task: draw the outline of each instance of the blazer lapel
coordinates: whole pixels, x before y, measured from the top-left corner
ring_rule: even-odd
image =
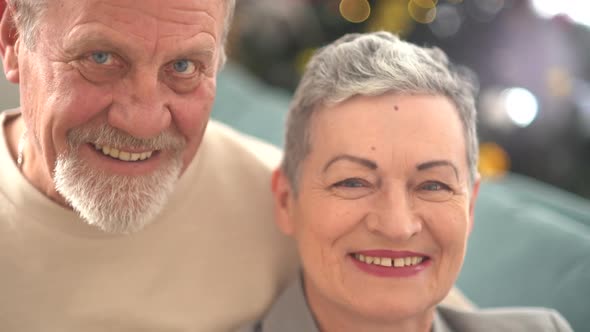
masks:
[[[262,326],[261,332],[319,332],[317,326],[311,313],[308,308],[303,289],[301,275],[297,280],[293,282],[287,290],[280,296],[262,322]]]
[[[433,324],[431,330],[431,332],[454,332],[443,318],[438,309],[435,312],[435,316],[433,320]]]

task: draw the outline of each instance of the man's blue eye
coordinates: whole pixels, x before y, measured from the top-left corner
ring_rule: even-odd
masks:
[[[178,72],[183,72],[187,70],[188,66],[188,62],[183,60],[184,61],[178,61],[174,63],[174,69]]]
[[[112,55],[110,53],[106,52],[93,52],[92,55],[92,59],[98,64],[103,64],[108,63],[111,59]]]
[[[173,63],[173,70],[179,73],[192,73],[194,70],[194,65],[191,61],[187,60],[179,60]]]

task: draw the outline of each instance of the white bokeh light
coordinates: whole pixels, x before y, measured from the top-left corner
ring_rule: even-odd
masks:
[[[538,102],[536,97],[527,89],[517,87],[504,90],[501,94],[501,97],[507,114],[514,124],[521,127],[527,127],[536,119],[538,112]]]
[[[590,11],[587,9],[588,5],[588,0],[569,0],[565,1],[547,0],[532,0],[533,9],[542,17],[550,18],[556,15],[565,14],[573,20],[578,23],[590,26]]]
[[[457,9],[456,6],[445,4],[441,4],[443,5],[438,6],[437,15],[434,21],[429,24],[430,29],[437,37],[442,38],[446,38],[454,36],[459,30],[461,26],[462,22],[462,18]]]

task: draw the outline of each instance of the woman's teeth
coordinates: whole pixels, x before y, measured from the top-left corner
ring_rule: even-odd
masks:
[[[424,257],[414,256],[404,257],[400,258],[380,257],[367,256],[360,254],[354,254],[354,258],[364,263],[369,264],[377,265],[387,267],[397,267],[412,266],[420,264],[424,259]]]

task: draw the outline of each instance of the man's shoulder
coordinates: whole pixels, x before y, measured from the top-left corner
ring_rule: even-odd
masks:
[[[227,125],[214,120],[210,120],[203,142],[208,152],[207,155],[213,154],[221,157],[225,159],[241,160],[247,162],[259,163],[271,168],[274,168],[278,166],[282,157],[281,150],[275,146],[258,138],[239,132]]]
[[[497,332],[522,331],[541,332],[548,331],[571,332],[572,330],[567,322],[556,310],[545,308],[532,308],[525,307],[503,308],[485,309],[470,311],[459,310],[443,306],[439,306],[437,311],[441,317],[448,325],[453,332],[472,331],[492,331]]]

